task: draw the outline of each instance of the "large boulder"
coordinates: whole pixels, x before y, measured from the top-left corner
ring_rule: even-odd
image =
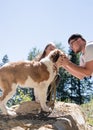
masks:
[[[76,105],[76,104],[60,102],[55,102],[53,109],[54,110],[50,113],[47,113],[41,112],[41,109],[40,104],[38,104],[34,102],[26,102],[19,105],[11,107],[19,115],[16,117],[12,117],[14,118],[7,116],[1,115],[0,118],[0,130],[93,130],[93,127],[88,125],[86,122],[84,114],[81,110],[80,106]],[[54,104],[50,104],[50,106],[52,105]]]

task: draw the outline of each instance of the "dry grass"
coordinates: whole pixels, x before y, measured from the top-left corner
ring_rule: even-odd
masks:
[[[93,98],[90,102],[82,105],[81,106],[82,109],[85,114],[86,118],[86,120],[89,124],[93,126]]]

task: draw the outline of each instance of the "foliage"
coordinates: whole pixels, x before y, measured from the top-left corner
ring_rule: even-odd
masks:
[[[59,71],[60,77],[60,82],[57,88],[57,100],[64,101],[64,100],[68,100],[69,98],[69,94],[67,90],[66,81],[67,83],[67,78],[68,74],[67,71],[66,71],[62,68],[61,67]]]
[[[27,60],[28,58],[28,60],[32,60],[41,52],[35,48],[34,48],[29,52]]]
[[[86,120],[89,124],[93,126],[93,99],[91,99],[91,101],[87,103],[81,105],[82,111],[84,112],[86,119]]]
[[[16,91],[15,95],[13,95],[13,97],[9,100],[7,104],[9,107],[13,105],[20,104],[22,102],[31,101],[32,99],[32,90],[29,88],[22,88],[19,86]]]
[[[0,64],[0,66],[3,66],[4,64],[9,62],[9,60],[7,54],[3,56],[2,61]]]
[[[70,76],[68,79],[68,82],[70,86],[69,90],[71,91],[70,96],[71,101],[75,101],[76,103],[81,104],[88,100],[89,102],[90,97],[89,96],[89,92],[87,96],[87,91],[90,90],[88,89],[92,87],[92,80],[91,82],[90,78],[84,78],[83,80],[79,80],[79,79],[71,75]],[[79,62],[80,54],[75,54],[73,51],[69,50],[69,54],[71,55],[71,59],[70,60],[74,63],[78,65],[79,65]]]

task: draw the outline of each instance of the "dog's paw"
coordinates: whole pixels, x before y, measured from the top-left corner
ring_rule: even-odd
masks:
[[[43,111],[48,112],[52,112],[52,109],[47,106],[43,108]]]
[[[14,117],[18,116],[17,115],[17,113],[15,111],[7,110],[8,115]]]
[[[14,109],[10,108],[7,107],[7,113],[9,116],[16,117],[17,115],[17,114]]]

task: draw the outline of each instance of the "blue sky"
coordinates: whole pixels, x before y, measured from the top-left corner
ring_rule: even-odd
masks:
[[[68,46],[67,41],[70,35],[74,33],[78,33],[82,34],[87,41],[92,41],[93,39],[93,0],[0,0],[0,62],[3,57],[6,53],[8,56],[10,61],[26,60],[29,52],[35,47],[40,50],[43,50],[47,43],[51,41],[59,43],[61,41],[62,45],[66,51],[68,50]]]

